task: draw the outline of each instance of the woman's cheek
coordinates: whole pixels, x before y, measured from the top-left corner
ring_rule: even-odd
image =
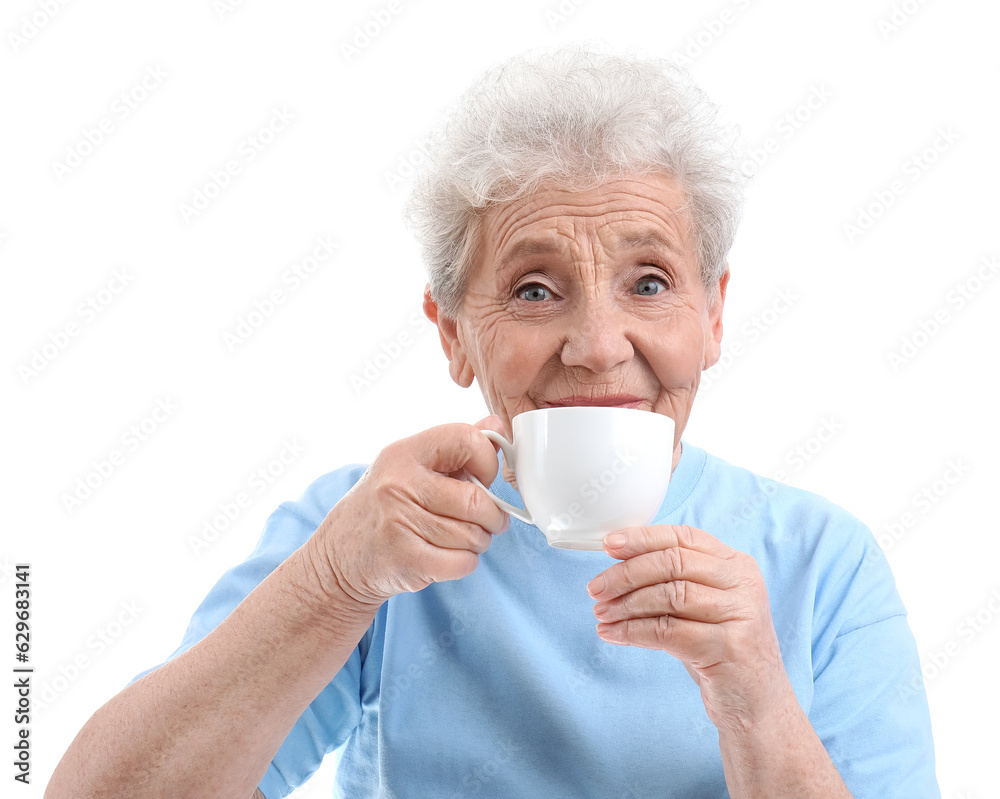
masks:
[[[527,379],[530,384],[530,375],[526,375],[533,360],[533,344],[516,323],[508,322],[490,333],[486,364],[497,370],[498,374],[502,376],[505,383],[516,382]]]
[[[647,358],[654,372],[662,385],[675,388],[681,388],[692,385],[699,378],[703,357],[700,347],[702,339],[688,335],[679,335],[675,333],[654,337],[647,345]]]

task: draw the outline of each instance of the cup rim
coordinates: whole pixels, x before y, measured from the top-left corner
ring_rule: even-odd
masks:
[[[592,412],[596,410],[604,411],[625,412],[631,414],[650,414],[657,417],[662,417],[675,423],[674,419],[666,414],[658,413],[654,411],[616,406],[581,405],[579,406],[556,406],[544,408],[536,408],[517,414],[511,418],[512,422],[519,418],[536,414],[570,414],[582,412]]]

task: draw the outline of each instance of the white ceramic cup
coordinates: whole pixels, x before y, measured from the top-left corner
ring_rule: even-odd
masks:
[[[506,463],[514,472],[525,509],[518,508],[495,495],[470,473],[472,481],[484,488],[499,508],[542,531],[551,546],[581,550],[602,550],[602,537],[619,528],[650,524],[664,500],[671,474],[673,450],[674,422],[670,417],[652,412],[621,407],[575,406],[532,410],[515,416],[512,421],[513,442],[490,430],[482,432],[501,448]]]

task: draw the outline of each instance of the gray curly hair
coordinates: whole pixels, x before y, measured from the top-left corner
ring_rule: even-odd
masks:
[[[738,128],[718,121],[718,109],[682,68],[664,59],[617,56],[574,44],[557,50],[519,55],[487,71],[457,102],[441,127],[432,134],[403,214],[420,243],[433,297],[444,315],[455,319],[464,298],[467,279],[477,254],[479,221],[490,208],[522,199],[549,183],[566,190],[587,190],[623,174],[663,173],[679,181],[685,192],[703,283],[712,302],[741,218],[746,177],[740,167]]]

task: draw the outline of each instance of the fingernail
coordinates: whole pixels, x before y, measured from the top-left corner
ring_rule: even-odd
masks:
[[[599,623],[597,626],[597,632],[599,636],[606,640],[613,642],[619,642],[621,639],[620,629],[616,625],[607,623]]]
[[[587,589],[591,597],[595,597],[604,591],[606,584],[606,578],[602,575],[598,575],[588,584]]]
[[[598,602],[594,607],[594,613],[599,616],[603,614],[608,608],[610,603],[606,602]]]
[[[604,540],[605,545],[613,549],[621,548],[626,543],[627,539],[626,535],[624,533],[616,532],[605,537]]]
[[[511,520],[509,515],[508,514],[506,521],[506,522],[502,530],[500,531],[501,533],[505,532],[509,530],[511,525]]]

